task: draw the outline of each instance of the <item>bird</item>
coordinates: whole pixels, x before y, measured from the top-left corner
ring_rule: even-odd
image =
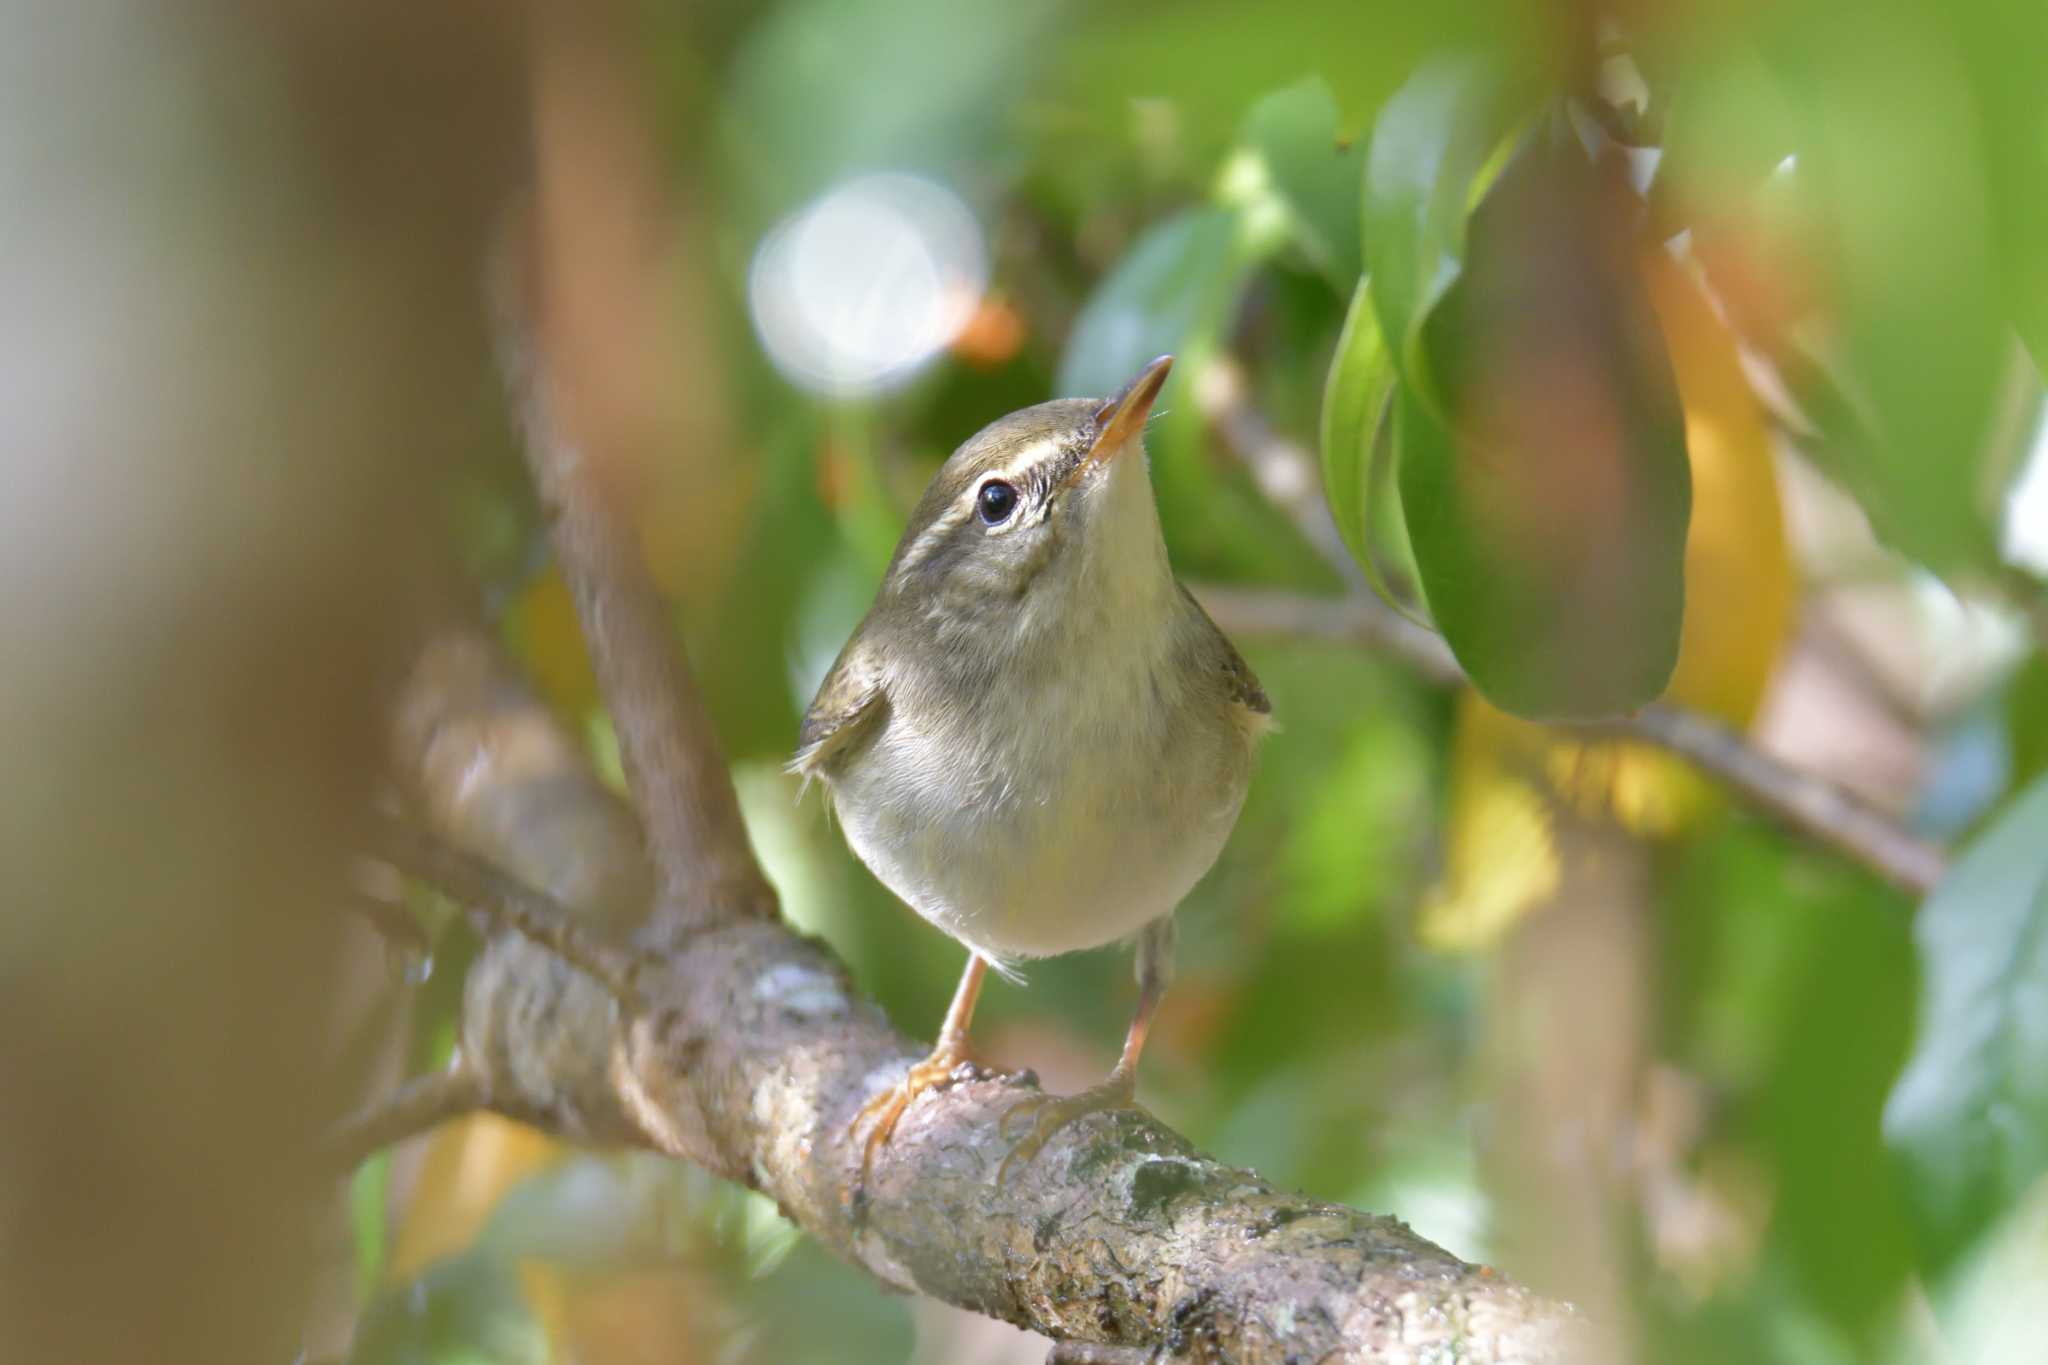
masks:
[[[1050,400],[997,419],[963,442],[940,467],[909,519],[870,609],[838,655],[803,719],[790,770],[822,785],[851,849],[892,893],[969,952],[932,1053],[860,1110],[851,1127],[867,1126],[863,1172],[913,1100],[948,1081],[967,1058],[969,1026],[987,971],[1133,939],[1138,998],[1118,1060],[1103,1083],[1073,1096],[1033,1096],[1003,1118],[1033,1121],[998,1170],[1032,1158],[1057,1131],[1085,1115],[1133,1103],[1139,1057],[1174,970],[1176,907],[1216,860],[1239,816],[1272,707],[1251,668],[1172,571],[1151,484],[1143,433],[1174,360],[1161,355],[1111,398]]]

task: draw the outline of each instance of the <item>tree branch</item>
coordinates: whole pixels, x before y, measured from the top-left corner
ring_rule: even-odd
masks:
[[[473,968],[465,993],[462,1052],[493,1108],[574,1138],[655,1147],[761,1189],[821,1243],[884,1280],[1060,1338],[1160,1349],[1166,1357],[1221,1362],[1405,1359],[1435,1347],[1474,1361],[1571,1359],[1575,1318],[1566,1310],[1448,1254],[1394,1221],[1276,1191],[1253,1173],[1218,1164],[1146,1115],[1129,1109],[1079,1122],[1000,1186],[994,1176],[1010,1145],[997,1124],[1026,1091],[1016,1079],[973,1074],[913,1106],[861,1185],[861,1142],[847,1126],[864,1102],[925,1052],[856,995],[842,967],[821,947],[759,918],[735,917],[696,935],[637,974],[641,1010],[623,1021],[609,990],[519,935],[499,934]],[[533,783],[526,752],[480,745],[461,762],[421,757],[405,775],[429,812],[460,809],[436,784],[463,784],[472,800],[501,781],[559,793],[564,779]],[[549,821],[584,822],[589,813],[553,800],[538,817],[499,823],[515,837],[550,842]],[[507,673],[478,694],[500,698],[519,684]],[[409,686],[432,687],[449,671],[419,668]],[[446,710],[446,705],[407,697],[401,711]],[[473,846],[475,855],[503,862],[502,851]]]
[[[1274,431],[1245,400],[1242,377],[1233,361],[1215,361],[1199,392],[1204,414],[1234,452],[1253,470],[1262,487],[1354,589],[1347,597],[1335,599],[1213,588],[1198,594],[1214,619],[1229,633],[1303,636],[1359,643],[1400,660],[1434,684],[1461,687],[1469,682],[1441,636],[1409,620],[1359,584],[1359,569],[1333,526],[1305,453]],[[1614,720],[1568,727],[1573,733],[1639,740],[1685,758],[1791,830],[1867,866],[1891,884],[1920,897],[1930,892],[1946,870],[1946,852],[1907,830],[1886,813],[1836,783],[1791,768],[1759,750],[1727,726],[1684,708],[1658,703]]]
[[[1944,849],[1912,833],[1883,811],[1838,784],[1779,762],[1727,727],[1699,713],[1659,702],[1617,720],[1576,728],[1593,734],[1610,734],[1644,741],[1686,758],[1789,829],[1868,867],[1893,885],[1920,898],[1930,894],[1948,870]]]
[[[429,1130],[440,1123],[484,1107],[486,1093],[479,1077],[459,1062],[448,1070],[409,1079],[393,1094],[349,1116],[330,1131],[320,1148],[318,1158],[338,1169],[351,1170],[379,1150]]]
[[[476,919],[486,938],[498,928],[508,929],[549,952],[601,985],[625,1010],[638,1008],[637,974],[649,959],[646,953],[615,945],[585,928],[565,907],[487,862],[450,845],[438,837],[393,820],[385,820],[377,831],[376,850],[398,870],[435,886],[464,905]]]
[[[656,877],[657,910],[644,927],[657,943],[671,942],[735,916],[775,916],[776,898],[754,860],[712,724],[674,646],[672,621],[643,566],[637,532],[618,504],[623,469],[582,448],[567,429],[542,355],[546,323],[539,304],[545,297],[527,224],[512,227],[494,265],[492,288],[500,361],[511,403],[523,431],[527,461],[614,725]]]
[[[1946,871],[1946,854],[1846,788],[1781,763],[1723,725],[1684,708],[1658,703],[1613,720],[1560,727],[1574,734],[1636,740],[1685,758],[1791,831],[1830,848],[1867,867],[1892,884],[1916,895],[1928,894]],[[1232,635],[1305,637],[1361,644],[1402,661],[1431,682],[1443,686],[1465,685],[1466,679],[1438,637],[1406,620],[1376,597],[1314,598],[1284,592],[1205,588],[1196,594],[1219,625]]]

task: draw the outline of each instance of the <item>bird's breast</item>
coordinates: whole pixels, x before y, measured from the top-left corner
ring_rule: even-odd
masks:
[[[1100,945],[1123,937],[1171,910],[1212,864],[1237,817],[1250,773],[1250,737],[1208,694],[1178,678],[1170,650],[1160,649],[1078,667],[1041,657],[999,676],[970,697],[921,691],[913,679],[893,693],[890,714],[871,744],[827,780],[851,845],[881,880],[926,918],[963,942],[997,958],[1046,956]]]

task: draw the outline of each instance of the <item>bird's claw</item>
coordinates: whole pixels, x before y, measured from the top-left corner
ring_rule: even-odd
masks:
[[[942,1088],[949,1083],[963,1059],[951,1053],[937,1052],[910,1067],[903,1080],[869,1100],[847,1125],[848,1133],[857,1133],[865,1124],[869,1127],[862,1151],[861,1186],[865,1187],[875,1153],[889,1141],[905,1111],[916,1098],[927,1091]]]

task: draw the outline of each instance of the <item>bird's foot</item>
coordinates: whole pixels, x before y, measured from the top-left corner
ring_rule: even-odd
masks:
[[[1089,1114],[1132,1106],[1135,1096],[1135,1073],[1118,1069],[1102,1084],[1069,1096],[1040,1094],[1025,1097],[1005,1111],[999,1123],[999,1134],[1007,1139],[1018,1124],[1031,1119],[1031,1128],[1016,1142],[997,1169],[997,1184],[1005,1183],[1014,1164],[1031,1162],[1055,1134]]]
[[[888,1142],[904,1112],[917,1097],[927,1091],[944,1087],[965,1059],[960,1050],[941,1046],[925,1059],[913,1065],[899,1083],[868,1101],[848,1125],[848,1132],[858,1132],[865,1124],[868,1128],[862,1155],[861,1184],[865,1186],[875,1153]]]

